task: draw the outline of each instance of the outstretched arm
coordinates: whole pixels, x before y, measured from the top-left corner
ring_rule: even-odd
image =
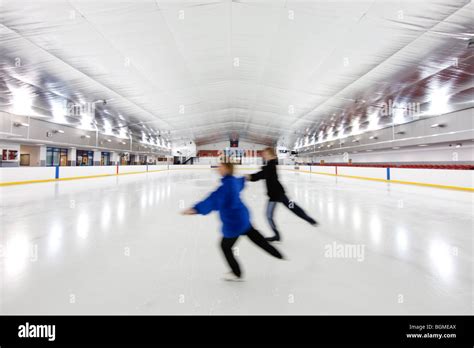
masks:
[[[252,174],[251,174],[247,176],[248,180],[252,181],[252,182],[264,179],[265,178],[264,171],[262,170],[256,173]]]
[[[180,214],[185,215],[193,215],[197,214],[197,211],[193,208],[189,208],[185,210]]]
[[[215,210],[218,210],[218,200],[219,192],[223,189],[220,186],[217,190],[210,194],[207,198],[200,202],[196,204],[195,205],[192,209],[196,212],[196,214],[206,215]]]

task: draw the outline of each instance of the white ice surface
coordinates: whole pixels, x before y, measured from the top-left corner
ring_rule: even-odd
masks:
[[[243,238],[238,243],[240,261],[247,280],[241,283],[223,282],[219,277],[228,270],[218,247],[220,237],[218,216],[180,216],[179,212],[211,191],[219,183],[216,174],[208,170],[186,170],[6,187],[0,188],[1,250],[0,313],[5,314],[416,314],[472,314],[473,284],[473,193],[289,172],[282,172],[281,177],[289,196],[321,222],[320,228],[312,227],[282,206],[277,207],[276,220],[285,240],[278,247],[291,260],[282,261],[272,258]],[[243,197],[251,211],[254,226],[266,235],[272,234],[264,216],[266,199],[263,181],[247,185]],[[364,246],[362,258],[329,258],[326,252],[332,244]]]

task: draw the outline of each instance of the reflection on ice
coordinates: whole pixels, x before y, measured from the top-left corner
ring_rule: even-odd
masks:
[[[397,246],[399,251],[404,252],[407,250],[408,246],[408,241],[407,232],[403,227],[399,227],[397,230],[396,235],[396,240]]]
[[[53,255],[60,249],[61,245],[61,241],[63,232],[63,228],[60,221],[57,220],[52,223],[50,231],[48,237],[48,254]]]
[[[449,245],[445,242],[440,240],[433,240],[430,244],[429,249],[429,253],[431,264],[433,267],[434,271],[444,279],[449,279],[453,273],[454,269],[454,263],[453,258],[455,249]]]
[[[379,244],[381,237],[382,227],[380,219],[378,215],[374,214],[371,218],[369,227],[371,239],[374,244]]]
[[[78,215],[77,224],[77,234],[80,238],[85,239],[88,237],[89,231],[89,217],[88,212],[84,211],[83,211]]]

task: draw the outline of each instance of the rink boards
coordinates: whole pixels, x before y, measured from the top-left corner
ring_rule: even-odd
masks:
[[[359,167],[337,166],[314,166],[280,165],[280,170],[312,174],[333,176],[356,179],[378,181],[390,183],[408,184],[469,191],[474,191],[474,171],[468,170],[428,169],[402,168]],[[47,167],[26,167],[0,168],[0,186],[68,180],[91,178],[97,178],[107,176],[121,175],[178,170],[210,170],[212,165],[125,165],[121,166]],[[258,170],[261,166],[248,164],[236,166],[240,170]]]

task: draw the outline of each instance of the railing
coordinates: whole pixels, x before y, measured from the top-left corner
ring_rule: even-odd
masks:
[[[182,164],[186,164],[190,165],[194,164],[195,159],[197,159],[197,157],[192,157],[194,156],[190,157],[183,162]]]
[[[424,169],[439,169],[462,170],[474,170],[474,164],[441,164],[419,163],[410,164],[392,163],[351,163],[353,164],[345,163],[327,163],[321,164],[317,163],[315,164],[305,164],[303,165],[320,166],[325,166],[348,167],[362,167],[385,168],[401,168]]]

